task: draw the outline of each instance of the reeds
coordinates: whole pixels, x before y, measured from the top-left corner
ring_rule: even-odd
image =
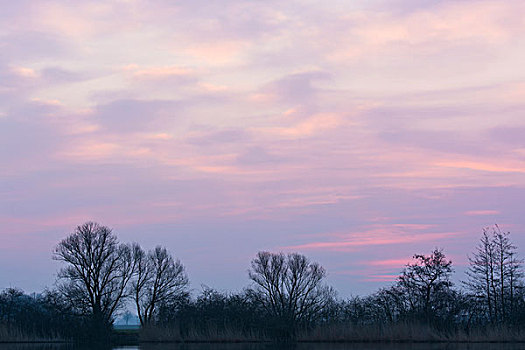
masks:
[[[413,323],[397,323],[385,325],[360,325],[342,324],[324,325],[313,329],[297,331],[296,341],[303,342],[370,343],[378,342],[389,343],[438,343],[442,342],[461,343],[525,342],[525,330],[499,326],[489,326],[472,329],[468,332],[460,329],[448,330],[439,330],[428,325]],[[249,331],[243,331],[233,328],[221,328],[211,327],[204,329],[191,329],[182,334],[178,327],[148,327],[140,330],[140,342],[228,342],[265,342],[274,340],[264,332],[255,330]]]
[[[501,326],[488,326],[471,329],[468,332],[460,329],[446,330],[439,330],[428,325],[412,323],[396,323],[398,324],[378,325],[347,325],[339,324],[319,327],[309,331],[301,331],[298,336],[298,341],[311,342],[430,342],[459,342],[463,343],[514,342],[525,342],[525,332],[524,330]]]
[[[328,325],[316,328],[311,331],[303,331],[299,333],[298,340],[309,342],[414,342],[423,341],[434,342],[444,340],[444,336],[431,327],[403,323],[383,325],[346,325],[342,324]]]
[[[179,327],[146,327],[140,330],[139,336],[140,342],[229,342],[234,343],[239,342],[256,342],[267,341],[270,339],[262,333],[254,330],[244,331],[230,327],[219,328],[211,326],[204,329],[192,329],[181,332]]]
[[[22,342],[29,343],[47,343],[64,342],[64,339],[57,335],[47,336],[42,336],[32,333],[25,332],[17,328],[9,327],[0,325],[0,343],[18,343]]]

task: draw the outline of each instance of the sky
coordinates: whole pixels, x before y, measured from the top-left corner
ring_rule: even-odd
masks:
[[[204,286],[235,292],[250,284],[247,271],[258,250],[300,252],[326,268],[329,282],[344,297],[372,292],[392,282],[415,252],[427,254],[440,247],[453,262],[459,281],[484,227],[497,223],[508,232],[525,256],[525,24],[525,3],[521,0],[378,0],[354,1],[194,0],[20,1],[0,0],[0,288],[16,287],[35,292],[53,286],[60,263],[52,260],[52,251],[58,242],[87,220],[111,227],[122,242],[139,242],[146,250],[162,244],[185,264],[193,290],[197,292]]]

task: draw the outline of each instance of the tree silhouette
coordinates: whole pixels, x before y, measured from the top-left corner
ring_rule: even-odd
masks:
[[[335,292],[323,283],[326,273],[323,267],[311,261],[303,255],[295,253],[285,254],[281,253],[259,252],[256,258],[252,260],[249,276],[254,283],[253,292],[256,298],[264,307],[274,319],[277,330],[285,338],[294,337],[297,326],[301,324],[305,325],[314,318],[333,297]]]
[[[399,278],[398,283],[408,299],[409,304],[412,309],[423,314],[427,320],[432,316],[431,313],[435,310],[439,303],[447,298],[450,293],[450,289],[452,286],[450,279],[452,272],[452,262],[446,258],[442,250],[436,249],[429,255],[417,254],[413,256],[415,262],[407,265]]]
[[[145,253],[140,247],[135,246],[134,253],[136,269],[135,277],[132,283],[132,292],[135,302],[139,319],[142,326],[153,323],[159,305],[168,304],[184,292],[189,282],[184,267],[179,260],[175,260],[165,248],[158,246],[152,251]]]
[[[467,288],[483,305],[488,319],[491,323],[511,321],[515,312],[518,301],[518,295],[522,286],[521,280],[523,276],[522,265],[524,261],[517,257],[516,246],[510,241],[510,232],[502,232],[498,225],[491,227],[484,228],[481,239],[473,255],[469,258],[470,266],[467,272],[468,280],[463,283]]]
[[[54,259],[65,262],[66,266],[59,271],[58,277],[62,283],[58,285],[60,291],[79,312],[90,317],[93,334],[101,337],[108,334],[115,313],[122,304],[122,300],[126,295],[126,287],[135,269],[135,260],[132,256],[132,246],[120,244],[110,228],[92,222],[88,222],[77,227],[73,233],[59,243],[54,252]]]

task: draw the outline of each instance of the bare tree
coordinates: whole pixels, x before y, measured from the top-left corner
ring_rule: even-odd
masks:
[[[466,273],[469,279],[463,283],[477,298],[481,300],[486,307],[489,319],[492,323],[496,319],[497,315],[497,311],[495,305],[495,247],[486,227],[483,231],[482,237],[473,255],[469,257],[470,266]]]
[[[494,225],[483,229],[482,237],[473,255],[469,258],[470,266],[467,272],[468,280],[463,283],[470,291],[475,296],[483,302],[488,318],[490,322],[508,322],[515,311],[518,291],[521,287],[523,274],[522,265],[523,261],[517,257],[516,246],[510,241],[510,232],[502,232],[498,225]]]
[[[127,327],[129,325],[129,321],[133,319],[133,314],[128,310],[126,310],[126,311],[122,316],[123,319],[126,324]]]
[[[427,319],[431,316],[431,311],[435,310],[436,306],[449,294],[452,283],[449,278],[452,272],[452,262],[446,258],[442,250],[436,249],[429,255],[424,255],[418,254],[414,255],[415,262],[407,265],[399,278],[398,283],[405,293],[408,299],[411,309],[418,311],[423,313]]]
[[[334,291],[323,283],[326,273],[324,269],[317,263],[312,262],[303,255],[295,253],[285,254],[281,253],[259,252],[256,258],[252,260],[249,276],[254,283],[254,294],[270,314],[280,323],[286,333],[284,336],[294,336],[296,325],[311,321],[334,296]]]
[[[166,249],[159,246],[152,251],[146,254],[140,247],[136,246],[134,250],[136,269],[135,277],[132,283],[132,291],[136,306],[139,319],[142,326],[153,323],[158,306],[168,302],[177,297],[184,292],[187,287],[189,282],[184,267],[179,260],[175,260]]]
[[[88,222],[77,227],[73,233],[59,243],[54,251],[54,259],[65,262],[66,266],[59,271],[58,276],[62,282],[58,287],[64,296],[84,314],[90,316],[97,333],[101,332],[112,324],[115,313],[122,304],[122,300],[126,295],[126,286],[134,272],[135,261],[132,257],[132,248],[128,245],[120,244],[110,228],[92,222]]]

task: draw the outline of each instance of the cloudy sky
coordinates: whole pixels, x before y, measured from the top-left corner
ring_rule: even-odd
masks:
[[[206,0],[21,1],[0,0],[0,288],[15,286],[34,292],[52,284],[59,264],[51,259],[52,248],[79,224],[90,219],[113,228],[122,241],[136,241],[148,248],[163,244],[186,265],[193,288],[198,291],[202,283],[223,290],[237,290],[248,284],[247,268],[258,250],[298,251],[321,263],[329,272],[329,282],[345,296],[370,292],[390,282],[414,253],[427,253],[440,246],[454,262],[459,278],[484,226],[498,223],[513,234],[514,241],[525,250],[525,3],[521,0],[465,1],[393,0],[340,1]]]

